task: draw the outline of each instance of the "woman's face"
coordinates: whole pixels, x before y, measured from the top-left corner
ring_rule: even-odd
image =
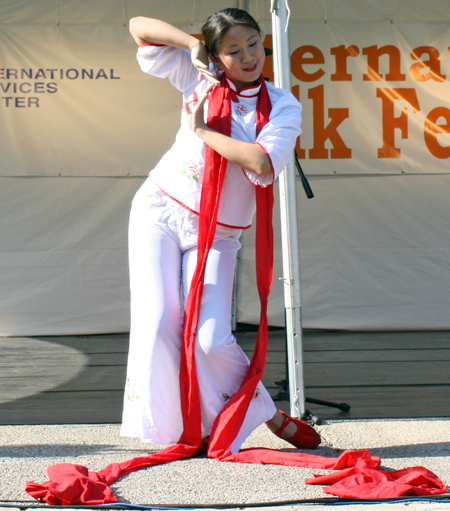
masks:
[[[265,53],[262,41],[258,33],[255,29],[242,25],[235,25],[227,31],[217,52],[217,57],[211,57],[213,61],[219,68],[225,72],[226,76],[233,80],[240,90],[251,85],[256,85],[261,74],[265,59]]]

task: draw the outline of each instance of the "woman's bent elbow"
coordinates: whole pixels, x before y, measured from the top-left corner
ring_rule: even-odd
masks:
[[[265,154],[264,156],[255,170],[255,174],[256,173],[260,175],[268,175],[272,174],[273,169],[271,163],[269,159]]]
[[[271,162],[269,157],[267,153],[260,147],[256,144],[257,151],[258,149],[258,154],[255,163],[255,167],[253,171],[259,175],[270,175],[273,171]]]
[[[130,19],[129,24],[129,30],[131,34],[135,39],[140,45],[140,41],[143,40],[142,34],[144,30],[143,26],[145,22],[146,18],[141,16],[137,16],[139,17],[134,17]]]

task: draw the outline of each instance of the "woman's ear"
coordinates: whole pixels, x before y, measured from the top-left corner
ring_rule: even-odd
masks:
[[[218,70],[222,70],[222,65],[220,60],[218,59],[220,58],[215,57],[211,54],[209,54],[209,59],[220,69]]]

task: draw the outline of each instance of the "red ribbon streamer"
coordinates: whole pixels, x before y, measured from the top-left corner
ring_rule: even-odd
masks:
[[[346,451],[338,458],[328,458],[300,453],[289,453],[266,449],[245,449],[234,455],[230,453],[229,448],[239,431],[256,388],[262,377],[266,359],[268,334],[267,305],[272,280],[273,260],[273,232],[272,227],[273,189],[271,185],[264,188],[256,187],[256,262],[257,282],[261,305],[261,314],[255,351],[240,389],[228,401],[216,419],[211,432],[207,452],[210,458],[241,463],[272,464],[342,470],[329,476],[317,476],[308,484],[333,484],[324,492],[342,496],[360,498],[373,498],[378,486],[382,496],[391,497],[402,495],[434,495],[448,491],[438,477],[421,467],[394,472],[377,471],[381,460],[370,455],[368,451]],[[97,474],[80,465],[60,464],[48,468],[49,481],[42,484],[27,482],[25,491],[33,497],[53,505],[94,505],[118,502],[109,485],[120,477],[145,467],[192,457],[206,452],[201,440],[201,413],[194,354],[196,333],[206,261],[214,238],[221,191],[228,161],[206,146],[205,169],[201,200],[198,242],[198,260],[186,303],[180,371],[181,404],[184,430],[178,443],[152,455],[111,464]],[[227,135],[231,135],[231,108],[232,92],[226,84],[223,74],[221,86],[214,89],[209,98],[208,126]],[[257,133],[268,122],[271,104],[265,81],[261,78],[261,88],[257,105]]]

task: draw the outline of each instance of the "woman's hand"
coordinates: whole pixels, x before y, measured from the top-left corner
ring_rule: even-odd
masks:
[[[203,95],[199,100],[196,105],[192,108],[188,102],[184,102],[184,106],[187,116],[187,120],[188,124],[192,131],[196,132],[198,129],[202,129],[206,127],[204,119],[204,105],[207,98],[212,89],[214,88],[215,84],[211,83],[208,87]]]
[[[261,175],[268,175],[272,174],[272,166],[268,156],[263,148],[257,144],[244,142],[223,134],[208,127],[204,120],[204,104],[209,94],[213,89],[215,85],[211,83],[206,90],[195,106],[192,106],[186,101],[183,106],[186,112],[188,125],[192,131],[208,145],[212,149],[231,162],[251,172]]]
[[[166,45],[189,50],[191,53],[191,61],[198,71],[198,78],[200,82],[204,77],[213,84],[218,85],[219,82],[214,72],[210,71],[209,66],[209,60],[205,45],[195,37],[161,20],[143,17],[137,17],[130,20],[130,32],[138,45],[146,43]]]
[[[197,41],[191,48],[191,58],[193,65],[197,68],[198,72],[198,80],[201,81],[203,77],[210,81],[212,84],[217,85],[220,83],[216,76],[214,72],[209,69],[209,60],[205,45],[202,41]]]

